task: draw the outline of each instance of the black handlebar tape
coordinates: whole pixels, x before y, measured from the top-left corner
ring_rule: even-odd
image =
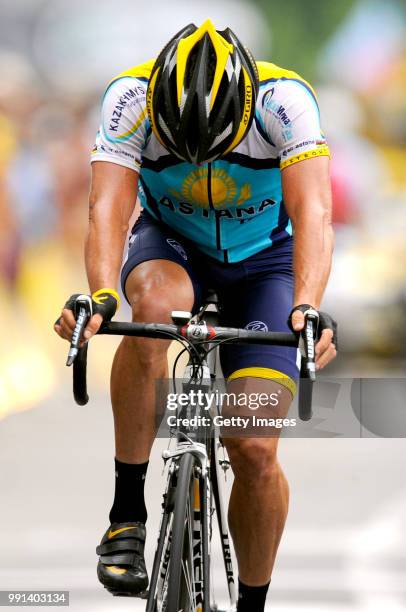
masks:
[[[313,385],[313,381],[309,378],[308,374],[306,361],[302,357],[301,366],[299,383],[298,396],[298,408],[299,418],[303,421],[308,421],[312,418],[313,414],[312,407]]]
[[[86,343],[83,347],[79,349],[78,355],[73,363],[73,390],[74,398],[77,404],[82,406],[88,404],[89,398],[87,391],[87,358],[88,344]]]

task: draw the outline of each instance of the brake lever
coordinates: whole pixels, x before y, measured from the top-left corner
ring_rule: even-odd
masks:
[[[88,321],[92,315],[92,299],[86,295],[80,295],[76,298],[74,315],[76,320],[76,325],[72,335],[72,338],[66,364],[67,366],[71,366],[74,362],[79,352],[79,346],[84,328],[85,328]]]
[[[305,321],[304,329],[301,331],[300,348],[305,364],[305,371],[308,378],[313,382],[316,380],[315,349],[315,342],[317,337],[317,333],[319,320],[319,315],[317,311],[313,309],[309,309],[304,313]]]

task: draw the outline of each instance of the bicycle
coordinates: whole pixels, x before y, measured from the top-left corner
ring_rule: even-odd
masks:
[[[178,426],[170,432],[176,439],[175,450],[165,450],[162,455],[167,471],[167,481],[163,497],[161,521],[148,592],[141,595],[147,599],[146,612],[211,612],[218,610],[211,587],[210,562],[214,520],[216,515],[221,541],[221,546],[228,591],[230,612],[236,609],[236,594],[229,536],[221,488],[221,471],[226,472],[229,465],[218,429],[213,426],[213,414],[219,414],[221,406],[216,405],[207,416],[204,405],[186,406],[176,415],[195,415],[205,412],[209,422],[208,426]],[[99,334],[138,336],[176,340],[183,344],[183,350],[175,361],[173,371],[174,384],[176,365],[181,354],[188,350],[189,358],[183,379],[183,389],[187,392],[194,389],[214,390],[219,363],[218,348],[220,343],[258,343],[297,347],[301,343],[302,363],[299,390],[299,415],[302,420],[309,420],[311,416],[312,383],[315,379],[314,351],[317,321],[315,312],[307,313],[305,329],[301,334],[257,331],[218,327],[218,301],[215,293],[209,292],[199,313],[192,318],[191,313],[179,312],[172,313],[173,324],[108,322],[99,330]],[[80,337],[91,313],[91,302],[89,296],[79,296],[76,303],[76,326],[73,336],[67,364],[73,364],[73,391],[76,402],[81,406],[88,402],[86,375],[87,347],[79,348]]]

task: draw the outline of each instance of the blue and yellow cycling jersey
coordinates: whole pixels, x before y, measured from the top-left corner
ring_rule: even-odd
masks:
[[[147,115],[145,100],[149,76],[154,62],[150,61],[120,74],[108,86],[103,102],[101,124],[92,154],[92,161],[108,161],[131,168],[139,173],[139,197],[142,205],[155,218],[195,243],[198,249],[223,262],[239,262],[292,235],[292,226],[283,202],[281,179],[281,170],[290,165],[312,157],[329,155],[329,150],[321,130],[319,111],[315,94],[311,86],[296,73],[266,62],[257,62],[260,79],[260,86],[254,121],[247,135],[231,153],[210,163],[195,165],[185,162],[170,154],[152,133]]]

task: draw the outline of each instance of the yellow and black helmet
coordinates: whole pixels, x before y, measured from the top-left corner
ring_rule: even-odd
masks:
[[[254,116],[256,99],[258,91],[258,76],[256,64],[250,53],[242,44],[231,30],[217,31],[210,19],[197,28],[193,23],[186,26],[171,39],[159,55],[153,67],[147,91],[147,110],[153,132],[166,149],[180,158],[195,164],[211,161],[226,154],[236,147],[249,130]]]

